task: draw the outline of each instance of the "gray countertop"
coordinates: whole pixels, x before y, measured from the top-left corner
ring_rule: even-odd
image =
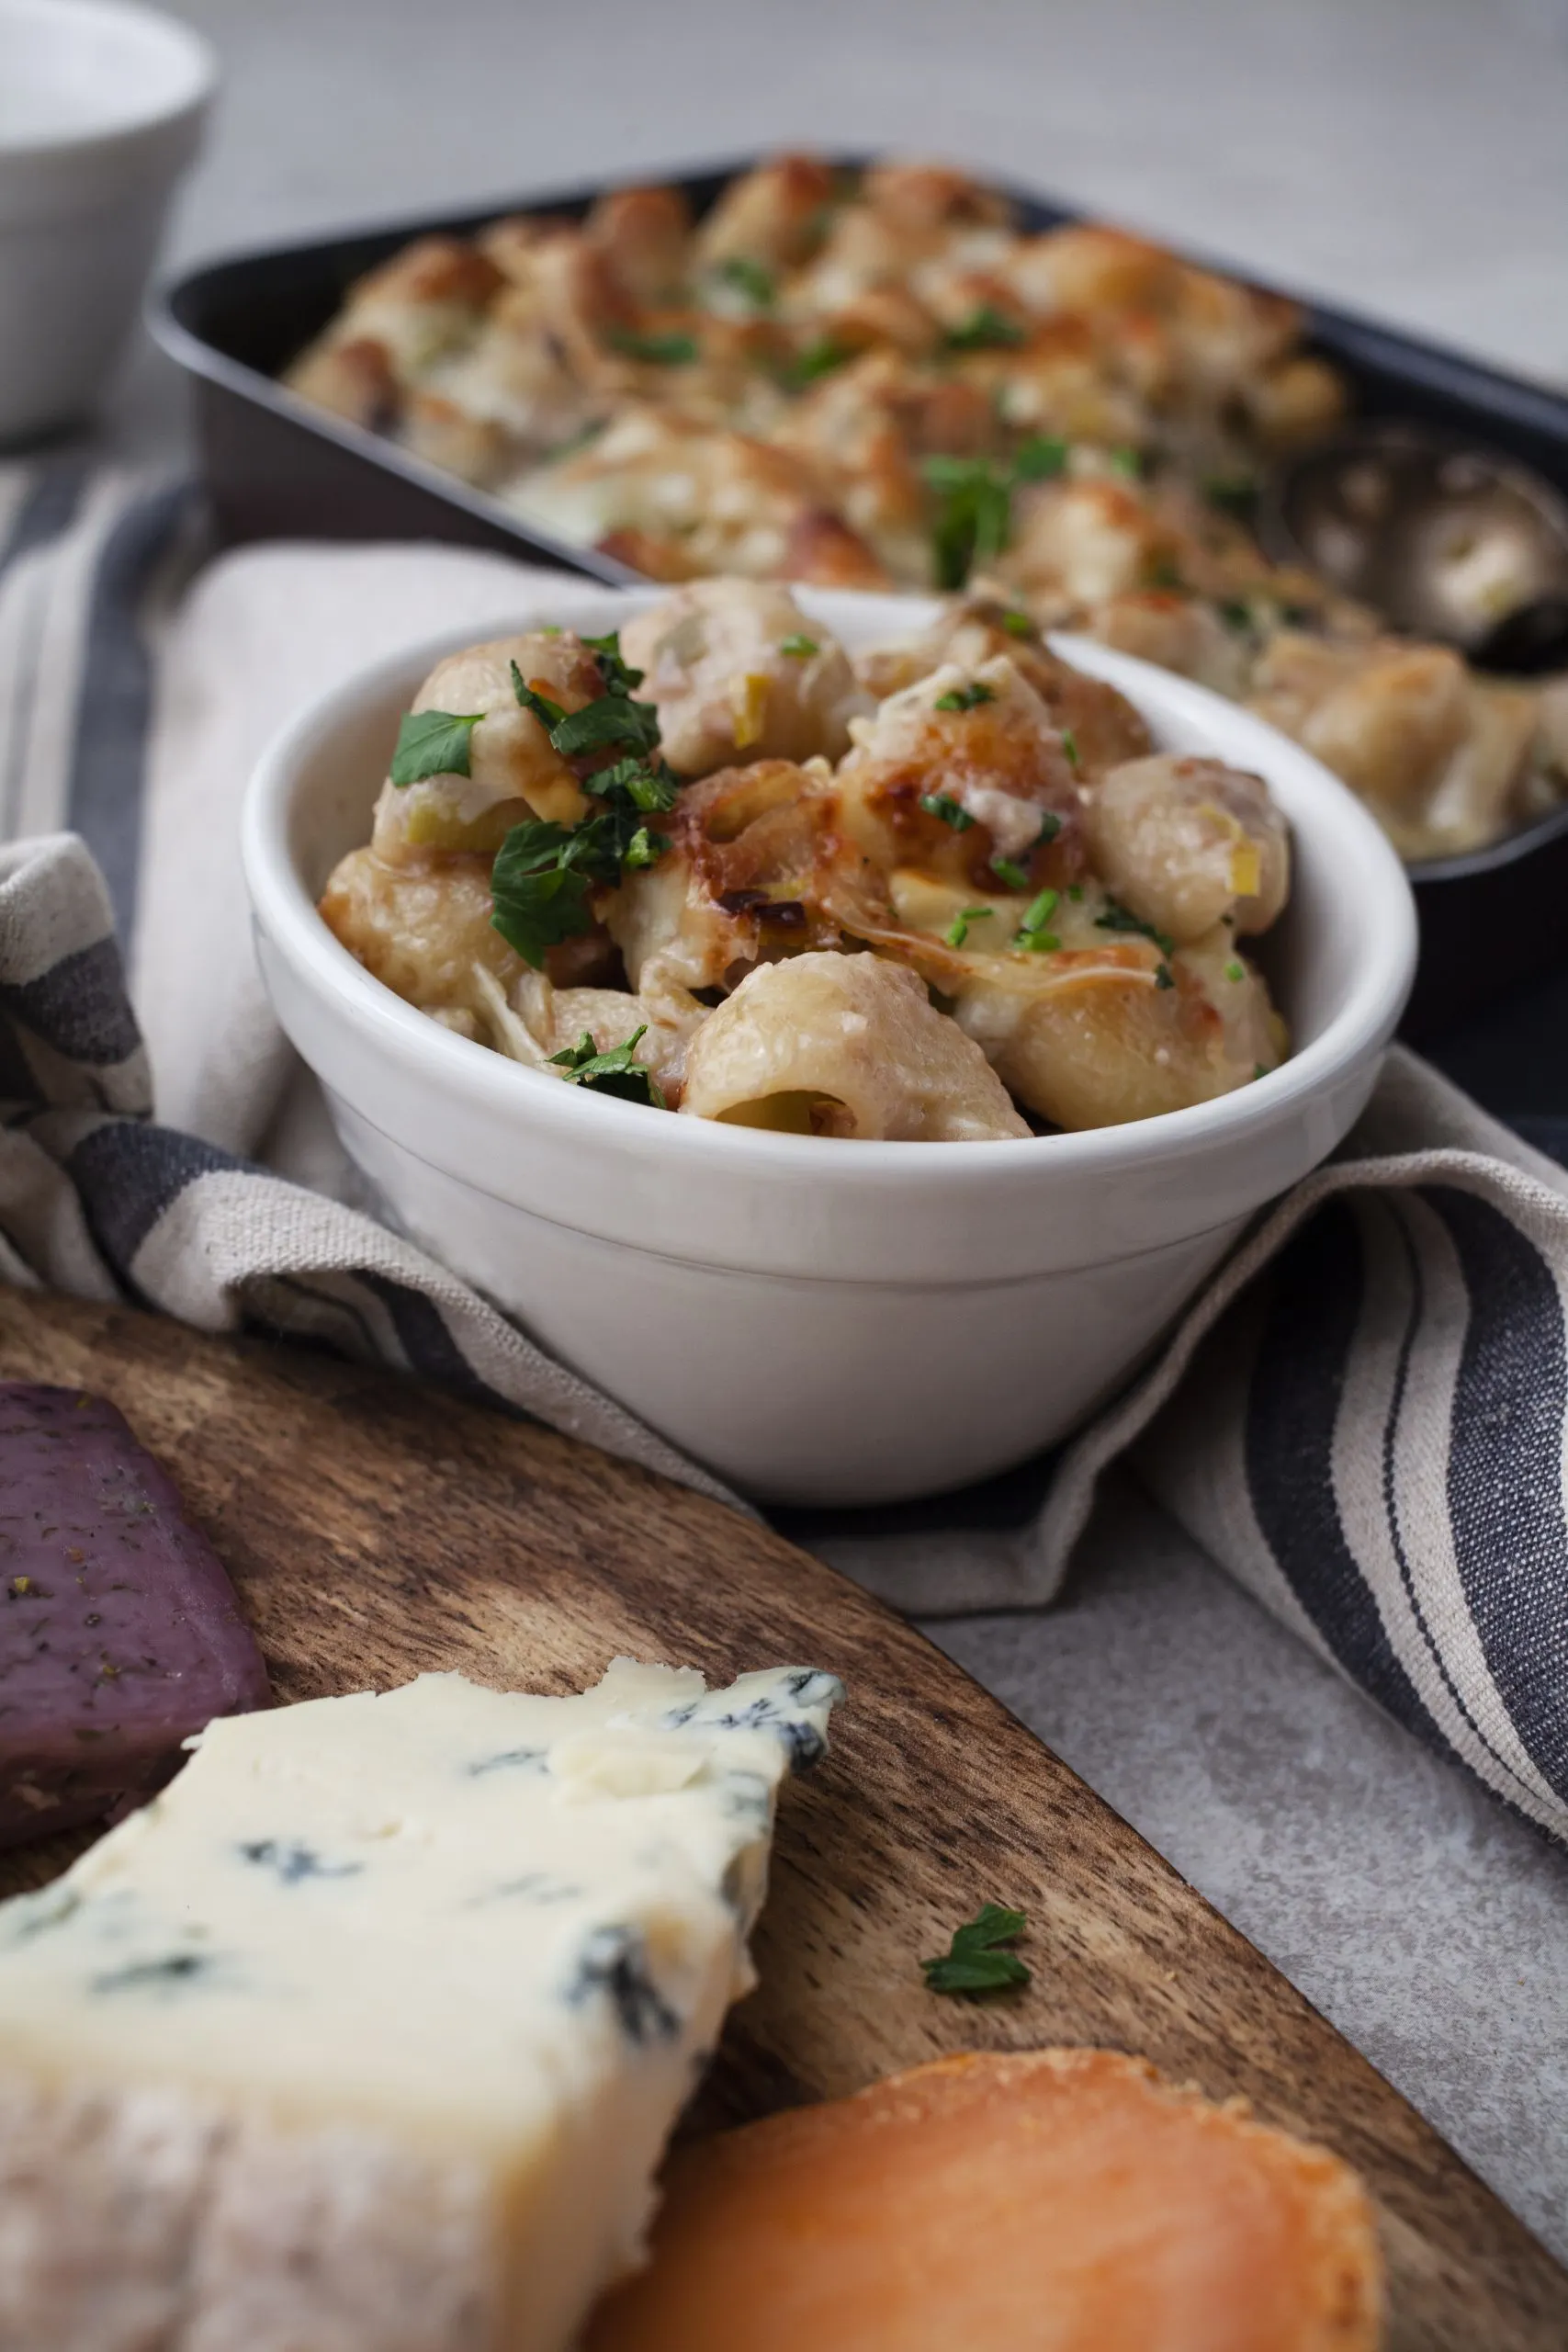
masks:
[[[928,0],[674,0],[662,9],[605,0],[551,9],[513,0],[184,0],[180,12],[217,40],[228,82],[211,147],[186,193],[174,235],[176,257],[786,141],[945,153],[1028,181],[1302,288],[1399,322],[1543,378],[1568,381],[1568,0],[971,0],[960,10]],[[950,1621],[936,1636],[1128,1817],[1369,2054],[1562,2256],[1568,2247],[1568,1861],[1373,1711],[1238,1592],[1129,1486],[1112,1484],[1086,1542],[1067,1600],[1046,1617]],[[144,348],[126,372],[107,431],[126,456],[176,457],[184,427],[174,372]]]

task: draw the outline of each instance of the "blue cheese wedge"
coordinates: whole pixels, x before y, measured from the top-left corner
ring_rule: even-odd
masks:
[[[401,1688],[215,1721],[175,1781],[45,1891],[0,1905],[0,2346],[72,2352],[561,2352],[604,2285],[639,2259],[661,2146],[750,1971],[745,1941],[761,1903],[776,1792],[784,1773],[817,1760],[840,1684],[807,1668],[759,1672],[711,1692],[699,1673],[616,1660],[594,1690],[564,1699],[492,1690],[453,1674],[427,1674]]]

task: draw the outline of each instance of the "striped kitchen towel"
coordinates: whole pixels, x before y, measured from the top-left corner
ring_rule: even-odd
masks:
[[[457,549],[254,549],[220,560],[177,598],[192,553],[189,503],[175,490],[105,480],[68,459],[0,479],[0,812],[13,844],[0,854],[0,1273],[96,1297],[132,1296],[208,1329],[258,1328],[325,1341],[541,1419],[716,1495],[718,1483],[551,1360],[486,1301],[344,1199],[345,1174],[276,1035],[251,965],[234,845],[236,801],[258,742],[308,693],[364,658],[445,626],[484,628],[516,604],[519,568]],[[1123,1454],[1178,1520],[1258,1598],[1375,1701],[1540,1828],[1568,1840],[1568,1178],[1412,1056],[1398,1051],[1345,1150],[1258,1224],[1141,1380],[1058,1457],[971,1496],[813,1529],[821,1548],[901,1607],[921,1615],[1043,1605],[1055,1596],[1102,1469]],[[153,1125],[147,1035],[166,1125]]]

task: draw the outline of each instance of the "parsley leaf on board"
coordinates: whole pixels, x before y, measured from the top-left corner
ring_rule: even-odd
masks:
[[[1095,927],[1114,933],[1137,934],[1151,939],[1167,956],[1173,952],[1174,943],[1169,936],[1136,916],[1114,899],[1108,898],[1103,911],[1095,918]]]
[[[949,691],[937,698],[932,706],[933,709],[945,712],[965,712],[996,700],[995,689],[983,682],[973,681],[964,686]]]
[[[977,1995],[1029,1984],[1032,1972],[1016,1953],[1003,1948],[1016,1940],[1028,1925],[1025,1913],[987,1902],[973,1919],[953,1931],[948,1953],[920,1961],[928,1989],[936,1994]]]
[[[634,1049],[646,1032],[648,1024],[643,1023],[621,1045],[599,1053],[591,1032],[582,1031],[577,1045],[549,1057],[553,1065],[562,1068],[567,1081],[614,1096],[662,1110],[667,1104],[651,1069],[634,1059]]]
[[[403,714],[389,775],[393,786],[401,787],[442,775],[469,775],[472,730],[485,714],[460,715],[434,710]]]
[[[923,812],[938,819],[957,832],[968,831],[976,821],[956,800],[944,794],[926,794],[919,797],[919,806]]]

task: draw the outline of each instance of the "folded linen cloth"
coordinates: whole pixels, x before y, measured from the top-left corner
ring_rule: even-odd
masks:
[[[515,611],[530,575],[502,559],[442,548],[254,548],[220,560],[176,602],[188,505],[175,491],[105,481],[66,461],[0,481],[0,810],[17,842],[0,855],[0,1272],[95,1296],[132,1295],[207,1329],[255,1326],[324,1340],[536,1417],[716,1495],[719,1483],[550,1359],[485,1300],[352,1204],[351,1177],[268,1013],[252,960],[234,841],[237,801],[259,744],[310,694],[362,661],[442,628],[491,628]],[[1568,1425],[1568,1177],[1411,1056],[1396,1050],[1367,1114],[1340,1154],[1258,1223],[1146,1374],[1057,1457],[967,1498],[813,1525],[822,1548],[901,1608],[924,1615],[1042,1606],[1055,1596],[1104,1466],[1125,1454],[1167,1509],[1247,1588],[1370,1696],[1542,1829],[1568,1839],[1568,1534],[1562,1468]],[[165,1126],[152,1125],[146,1032]],[[113,935],[130,944],[136,1019]]]

